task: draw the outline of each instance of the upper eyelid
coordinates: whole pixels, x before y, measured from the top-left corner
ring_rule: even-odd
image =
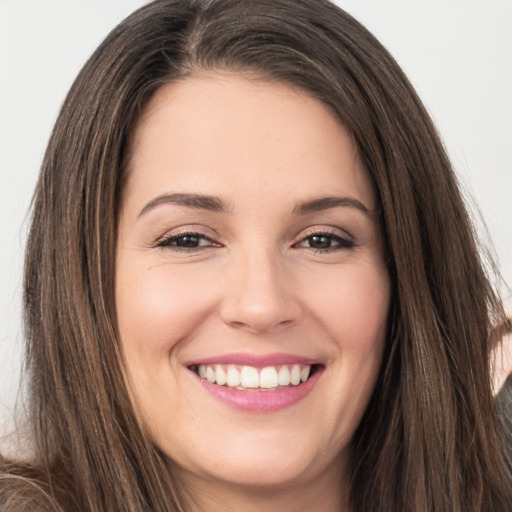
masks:
[[[158,240],[189,235],[196,235],[204,237],[210,239],[219,239],[220,235],[214,230],[205,226],[201,225],[183,225],[185,226],[174,227],[170,227],[164,230],[162,235],[158,237]]]
[[[157,240],[154,245],[157,246],[161,246],[167,242],[181,238],[187,236],[196,236],[200,239],[207,240],[213,244],[222,245],[212,237],[200,232],[194,231],[182,231],[184,232],[166,234],[159,238]]]
[[[299,240],[313,236],[316,234],[326,234],[343,238],[347,238],[353,241],[355,240],[354,236],[346,230],[338,227],[330,226],[313,226],[302,231],[295,237]]]

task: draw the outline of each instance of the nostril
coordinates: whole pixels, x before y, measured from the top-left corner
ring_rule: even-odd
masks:
[[[288,327],[294,324],[300,316],[301,309],[295,295],[287,284],[284,268],[278,275],[275,263],[266,258],[264,266],[260,261],[254,263],[254,258],[249,261],[244,260],[242,265],[239,261],[233,261],[232,276],[228,284],[229,294],[224,298],[220,307],[221,316],[224,322],[233,328],[244,329],[254,332],[267,332]]]

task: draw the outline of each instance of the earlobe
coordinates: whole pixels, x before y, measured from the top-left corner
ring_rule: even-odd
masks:
[[[498,394],[504,385],[508,377],[512,375],[512,319],[509,315],[506,320],[506,324],[496,329],[492,336],[492,340],[494,347],[492,351],[491,359],[492,369],[491,367],[493,382],[492,381],[494,395]]]

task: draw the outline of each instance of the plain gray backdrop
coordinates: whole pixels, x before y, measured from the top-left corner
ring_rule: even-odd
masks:
[[[512,286],[512,0],[338,0],[338,4],[364,23],[388,48],[405,70],[436,122],[464,187],[474,198],[488,226],[506,282]],[[14,403],[19,381],[22,338],[20,310],[23,248],[25,240],[27,212],[46,143],[64,96],[83,63],[108,32],[129,13],[146,2],[138,0],[0,0],[0,429],[10,429]]]

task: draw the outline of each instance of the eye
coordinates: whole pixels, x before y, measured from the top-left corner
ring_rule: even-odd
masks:
[[[205,235],[197,232],[187,232],[185,233],[173,234],[160,239],[155,245],[156,247],[169,248],[177,251],[192,252],[197,250],[201,250],[201,248],[214,247],[219,247],[220,245]]]
[[[304,238],[295,245],[297,247],[308,248],[313,250],[316,252],[327,252],[336,250],[349,249],[355,247],[355,243],[347,237],[344,237],[337,234],[325,232],[320,232],[311,234]]]

